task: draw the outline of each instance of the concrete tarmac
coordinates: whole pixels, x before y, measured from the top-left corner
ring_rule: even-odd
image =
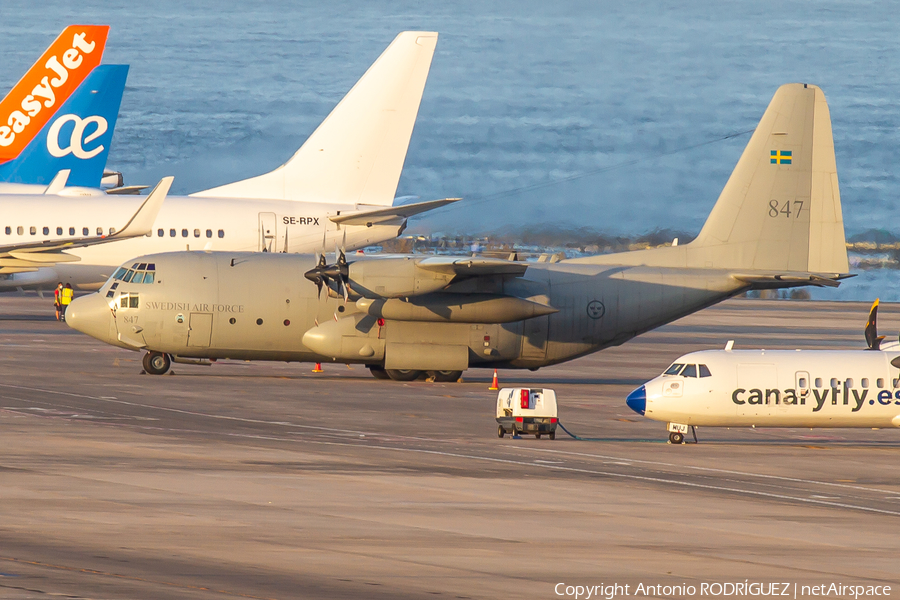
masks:
[[[625,395],[687,351],[723,346],[729,338],[744,348],[862,348],[868,304],[733,299],[606,351],[537,372],[501,371],[501,385],[553,386],[559,396],[561,422],[573,433],[596,441],[497,438],[489,371],[471,370],[459,384],[377,381],[363,367],[325,364],[325,374],[311,374],[311,364],[221,362],[210,367],[174,365],[174,375],[142,375],[139,354],[104,345],[54,321],[49,299],[0,297],[0,599],[47,597],[157,599],[254,598],[562,598],[566,585],[630,585],[694,585],[713,582],[892,585],[892,596],[900,596],[900,430],[700,429],[700,444],[668,445],[664,425],[644,419],[625,407]],[[892,338],[900,327],[900,306],[881,305],[880,331]],[[648,597],[681,596],[656,589]]]

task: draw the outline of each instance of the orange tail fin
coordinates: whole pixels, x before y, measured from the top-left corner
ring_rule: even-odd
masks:
[[[0,103],[0,163],[16,158],[94,68],[100,63],[109,31],[109,25],[72,25],[66,28]]]

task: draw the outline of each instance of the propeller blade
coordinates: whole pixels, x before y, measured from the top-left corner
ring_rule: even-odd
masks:
[[[881,341],[885,338],[883,336],[879,337],[877,334],[877,311],[879,304],[879,299],[876,299],[871,308],[865,328],[864,333],[867,344],[868,350],[879,350]]]

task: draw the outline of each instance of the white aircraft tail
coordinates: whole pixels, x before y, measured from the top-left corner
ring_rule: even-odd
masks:
[[[245,180],[192,194],[193,196],[296,200],[331,203],[388,206],[392,205],[438,37],[435,32],[401,32],[287,163],[271,172]]]

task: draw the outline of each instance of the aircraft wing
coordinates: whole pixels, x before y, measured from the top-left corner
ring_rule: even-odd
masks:
[[[64,250],[108,243],[147,235],[151,230],[172,183],[174,177],[164,177],[154,188],[128,222],[114,234],[97,236],[58,239],[12,244],[0,245],[0,273],[7,273],[28,271],[62,262],[74,262],[80,258],[65,253]]]
[[[528,267],[528,263],[524,262],[492,258],[468,257],[436,256],[423,259],[416,263],[417,267],[427,271],[450,275],[465,276],[506,276],[511,275],[518,276],[524,274]]]
[[[819,287],[839,287],[841,280],[855,276],[851,274],[816,273],[800,272],[785,272],[783,273],[739,273],[733,274],[734,278],[749,284],[758,289],[772,289],[811,285]]]
[[[459,201],[462,198],[447,198],[443,199],[377,209],[348,212],[329,217],[331,221],[338,224],[367,226],[399,218],[405,218]]]

